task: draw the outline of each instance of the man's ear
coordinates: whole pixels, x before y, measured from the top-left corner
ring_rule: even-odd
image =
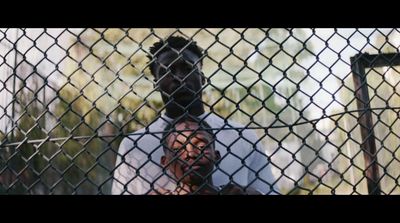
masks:
[[[203,72],[202,71],[202,66],[201,62],[200,62],[196,64],[197,68],[200,72],[201,80],[203,86],[206,82],[206,78]]]
[[[164,167],[166,166],[167,161],[167,157],[164,155],[163,155],[160,160],[161,165]]]
[[[152,65],[154,66],[153,69],[152,75],[153,77],[153,85],[154,89],[158,90],[158,82],[160,78],[159,77],[159,71],[160,67],[158,66],[156,66]]]
[[[203,72],[201,72],[201,80],[203,86],[206,82],[206,78]]]
[[[158,79],[155,77],[153,80],[153,90],[154,88],[157,92],[159,86],[158,85]]]
[[[218,163],[220,162],[221,158],[220,152],[217,150],[215,150],[215,162]]]

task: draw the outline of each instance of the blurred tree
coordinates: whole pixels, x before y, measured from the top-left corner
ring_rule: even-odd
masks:
[[[2,146],[0,148],[0,173],[3,173],[1,174],[0,175],[0,194],[4,194],[6,190],[5,185],[7,185],[6,178],[5,180],[6,174],[4,174],[5,169],[7,168],[6,163],[7,158],[6,153],[6,148]],[[6,143],[6,139],[5,135],[1,130],[0,133],[0,145],[2,145]]]
[[[8,149],[9,153],[7,156],[7,165],[8,171],[5,171],[7,180],[10,180],[6,186],[8,193],[35,193],[38,179],[40,179],[39,172],[46,164],[46,162],[41,156],[36,145],[30,143],[27,141],[46,138],[46,134],[43,130],[44,126],[42,124],[43,116],[41,119],[40,115],[43,111],[43,106],[38,99],[38,93],[41,86],[40,79],[29,64],[22,61],[17,67],[16,72],[21,80],[16,90],[15,107],[16,119],[15,117],[16,127],[14,130],[14,141],[11,143],[19,142],[18,146],[11,146]]]

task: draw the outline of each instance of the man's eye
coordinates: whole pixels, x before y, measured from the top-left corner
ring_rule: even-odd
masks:
[[[174,148],[172,149],[174,154],[177,155],[182,151],[182,148],[180,147],[178,148]]]
[[[159,72],[158,72],[160,76],[162,76],[166,74],[167,72],[167,70],[163,68],[160,68]]]
[[[203,144],[201,145],[196,146],[201,150],[204,150],[207,146]]]

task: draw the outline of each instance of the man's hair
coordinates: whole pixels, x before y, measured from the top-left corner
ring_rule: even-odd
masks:
[[[155,43],[154,44],[150,49],[150,54],[146,56],[149,58],[150,62],[158,55],[160,55],[165,52],[170,51],[173,49],[179,51],[183,50],[181,49],[186,49],[190,51],[199,57],[200,59],[199,63],[202,65],[202,57],[203,55],[202,50],[199,46],[198,47],[196,42],[192,40],[188,40],[182,37],[178,36],[171,36],[165,40],[161,40]],[[150,65],[150,70],[153,75],[155,75],[155,68],[157,64],[153,62]]]
[[[161,143],[165,152],[166,151],[170,150],[170,148],[168,148],[168,144],[167,139],[170,134],[174,132],[178,132],[175,127],[176,126],[182,123],[184,123],[188,121],[193,122],[198,124],[199,128],[195,129],[192,130],[195,132],[204,131],[211,135],[212,140],[209,142],[211,146],[215,149],[215,142],[216,138],[213,132],[211,127],[205,120],[201,120],[195,117],[191,116],[185,116],[176,119],[168,123],[166,127],[164,129],[161,140]],[[187,130],[182,130],[185,131]]]

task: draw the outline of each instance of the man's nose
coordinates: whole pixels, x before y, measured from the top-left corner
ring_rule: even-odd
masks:
[[[187,156],[188,159],[193,158],[191,159],[196,158],[200,155],[200,151],[199,148],[198,148],[195,146],[189,143],[186,147],[187,153],[186,152]]]
[[[188,62],[183,60],[180,60],[174,67],[175,72],[176,70],[176,75],[182,78],[186,77],[194,70],[194,66]]]
[[[177,81],[181,84],[188,81],[186,80],[189,78],[187,78],[190,73],[189,71],[183,69],[179,69],[176,71],[176,75],[175,76]]]

